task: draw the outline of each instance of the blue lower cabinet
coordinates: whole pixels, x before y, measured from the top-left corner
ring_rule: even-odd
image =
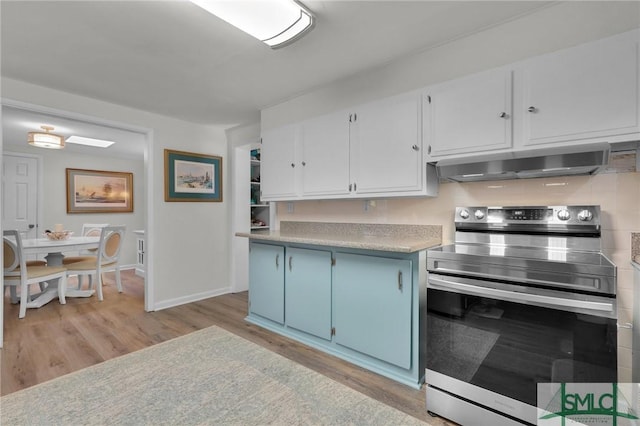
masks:
[[[246,319],[250,322],[351,362],[360,366],[418,389],[423,382],[425,349],[421,343],[424,330],[423,308],[426,304],[426,251],[407,254],[310,245],[252,242],[250,253],[249,313]]]
[[[400,367],[407,369],[411,367],[412,333],[412,262],[407,260],[355,254],[337,253],[333,279],[333,287],[335,342],[339,344]]]
[[[249,276],[249,312],[276,322],[280,324],[284,324],[284,309],[285,287],[284,283],[285,273],[285,250],[283,246],[255,243],[250,243]]]
[[[286,253],[287,261],[285,277],[285,322],[287,326],[327,340],[331,340],[331,263],[332,257],[330,251],[315,250],[286,247]]]

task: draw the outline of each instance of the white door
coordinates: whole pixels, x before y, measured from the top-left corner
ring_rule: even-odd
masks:
[[[36,238],[38,234],[37,214],[38,186],[38,162],[37,158],[15,155],[5,155],[3,157],[3,183],[2,224],[3,229],[16,229],[21,232],[24,238]]]
[[[511,148],[512,144],[511,129],[512,87],[511,71],[507,69],[499,69],[456,80],[431,88],[424,97],[424,133],[427,149],[432,157],[499,149]]]
[[[345,111],[340,111],[305,121],[302,125],[301,134],[302,148],[300,166],[302,170],[302,179],[303,196],[345,194],[349,194],[350,172],[349,145],[349,113]]]
[[[593,139],[639,132],[639,111],[638,68],[639,54],[638,41],[633,37],[625,36],[601,40],[530,60],[525,64],[522,74],[523,100],[518,113],[523,114],[523,134],[524,146],[584,139]]]
[[[299,130],[297,125],[288,125],[282,127],[273,129],[263,132],[262,136],[261,159],[261,180],[262,200],[267,201],[272,201],[282,199],[293,199],[297,194],[296,180],[297,181],[296,147]]]
[[[361,106],[355,109],[357,115],[351,128],[353,160],[353,178],[357,193],[382,193],[398,191],[420,191],[422,187],[422,170],[424,166],[422,161],[421,120],[421,97],[417,94],[409,94],[386,99]]]

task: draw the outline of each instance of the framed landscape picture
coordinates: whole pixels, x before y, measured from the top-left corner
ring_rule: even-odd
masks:
[[[133,212],[133,174],[128,172],[117,172],[66,168],[67,213],[122,213]]]
[[[170,202],[182,201],[187,202],[222,202],[222,157],[186,152],[165,149],[165,201]]]

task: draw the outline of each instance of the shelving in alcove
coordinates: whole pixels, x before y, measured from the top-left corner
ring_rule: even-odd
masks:
[[[252,149],[251,153],[250,168],[251,166],[250,181],[250,195],[251,217],[251,229],[269,229],[270,211],[269,213],[270,205],[267,203],[263,203],[260,198],[261,191],[260,162],[260,149]]]

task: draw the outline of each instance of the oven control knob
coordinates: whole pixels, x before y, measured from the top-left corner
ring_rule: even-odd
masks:
[[[469,210],[463,209],[459,212],[459,216],[463,219],[468,219],[470,215],[468,211]]]
[[[565,221],[570,219],[570,212],[566,209],[562,209],[557,212],[557,216],[559,220]]]
[[[593,214],[588,210],[581,210],[578,215],[578,219],[581,221],[588,221],[592,220],[593,216]]]
[[[484,218],[485,216],[484,212],[481,210],[476,210],[474,213],[475,218],[478,220],[480,220]]]

